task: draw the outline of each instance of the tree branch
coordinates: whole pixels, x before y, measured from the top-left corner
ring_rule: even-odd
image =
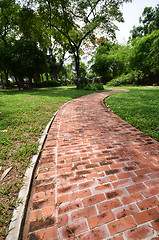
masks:
[[[90,0],[86,0],[88,1],[91,8],[91,10],[87,17],[88,19],[93,12],[93,15],[95,18],[96,14],[94,12],[95,9],[97,5],[100,1],[100,0],[97,1],[94,7],[92,6]]]
[[[91,3],[90,0],[87,0],[91,8],[91,10],[90,15],[92,12],[94,17],[95,17],[94,10],[94,8],[93,8]],[[88,17],[90,16],[89,14]]]
[[[97,27],[95,27],[93,28],[84,34],[84,35],[79,42],[78,47],[79,48],[83,40]]]
[[[5,14],[3,9],[1,6],[2,13],[5,19],[6,19],[6,23],[4,25],[4,32],[2,36],[2,39],[5,44],[7,43],[5,39],[6,35],[7,35],[8,27],[9,22],[10,22],[8,18]]]
[[[76,43],[72,40],[68,34],[64,32],[56,26],[52,24],[50,25],[52,26],[57,30],[64,36],[67,38],[72,49],[73,51],[73,45],[76,49],[77,47]]]

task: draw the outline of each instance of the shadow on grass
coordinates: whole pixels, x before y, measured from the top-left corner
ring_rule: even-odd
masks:
[[[10,90],[0,90],[0,112],[3,112],[0,115],[0,129],[4,130],[9,127],[13,127],[19,126],[24,123],[25,124],[27,120],[34,114],[40,117],[40,112],[48,115],[48,112],[54,113],[62,104],[71,100],[79,97],[85,95],[93,93],[93,91],[82,90],[78,90],[72,87],[64,88],[56,88],[38,89],[34,89],[26,91]]]
[[[26,90],[22,91],[16,90],[0,90],[0,95],[23,95],[36,95],[47,96],[52,97],[61,95],[59,96],[61,96],[74,98],[80,96],[93,93],[96,92],[104,92],[109,90],[94,91],[90,90],[81,90],[83,89],[78,90],[75,86],[71,86],[65,87],[64,85],[64,87],[46,88],[41,88]]]

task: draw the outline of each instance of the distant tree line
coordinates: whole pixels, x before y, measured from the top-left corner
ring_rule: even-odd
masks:
[[[130,33],[131,35],[128,42],[125,46],[119,44],[108,40],[106,41],[101,41],[97,50],[95,54],[92,59],[92,69],[94,73],[102,79],[103,83],[109,82],[109,85],[113,85],[115,86],[123,84],[145,85],[146,84],[150,85],[154,84],[159,85],[159,4],[154,8],[150,7],[146,7],[143,12],[142,16],[140,18],[140,26],[136,27],[134,26]]]

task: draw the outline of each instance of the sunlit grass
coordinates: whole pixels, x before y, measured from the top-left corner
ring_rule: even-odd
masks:
[[[54,89],[39,89],[21,92],[9,90],[0,90],[0,168],[0,177],[4,170],[10,167],[13,167],[10,173],[0,184],[0,229],[1,227],[0,239],[4,239],[7,233],[9,224],[13,210],[17,201],[17,196],[23,181],[23,177],[27,167],[29,166],[31,157],[36,153],[38,145],[38,140],[43,132],[47,123],[48,123],[53,115],[59,108],[64,103],[72,99],[83,95],[93,93],[90,91],[75,90],[75,86],[71,86],[67,87],[61,87]],[[131,124],[159,141],[159,137],[158,133],[159,127],[159,88],[126,88],[132,90],[127,93],[118,93],[108,98],[106,102],[114,112]]]
[[[107,97],[106,102],[113,111],[115,113],[127,122],[140,130],[158,141],[159,141],[159,88],[151,87],[123,87],[121,88],[126,88],[130,90],[130,92],[124,93],[118,93],[114,95],[111,95],[108,99]]]

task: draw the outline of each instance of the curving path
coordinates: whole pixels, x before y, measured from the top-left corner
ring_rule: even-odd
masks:
[[[38,166],[32,190],[24,232],[23,240],[51,240],[55,239],[62,240],[67,239],[105,240],[115,239],[113,240],[159,239],[159,205],[159,158],[158,153],[159,147],[159,143],[144,134],[122,120],[103,105],[103,99],[113,93],[125,90],[114,90],[110,92],[100,93],[96,93],[73,100],[64,105],[58,113],[50,129]]]

